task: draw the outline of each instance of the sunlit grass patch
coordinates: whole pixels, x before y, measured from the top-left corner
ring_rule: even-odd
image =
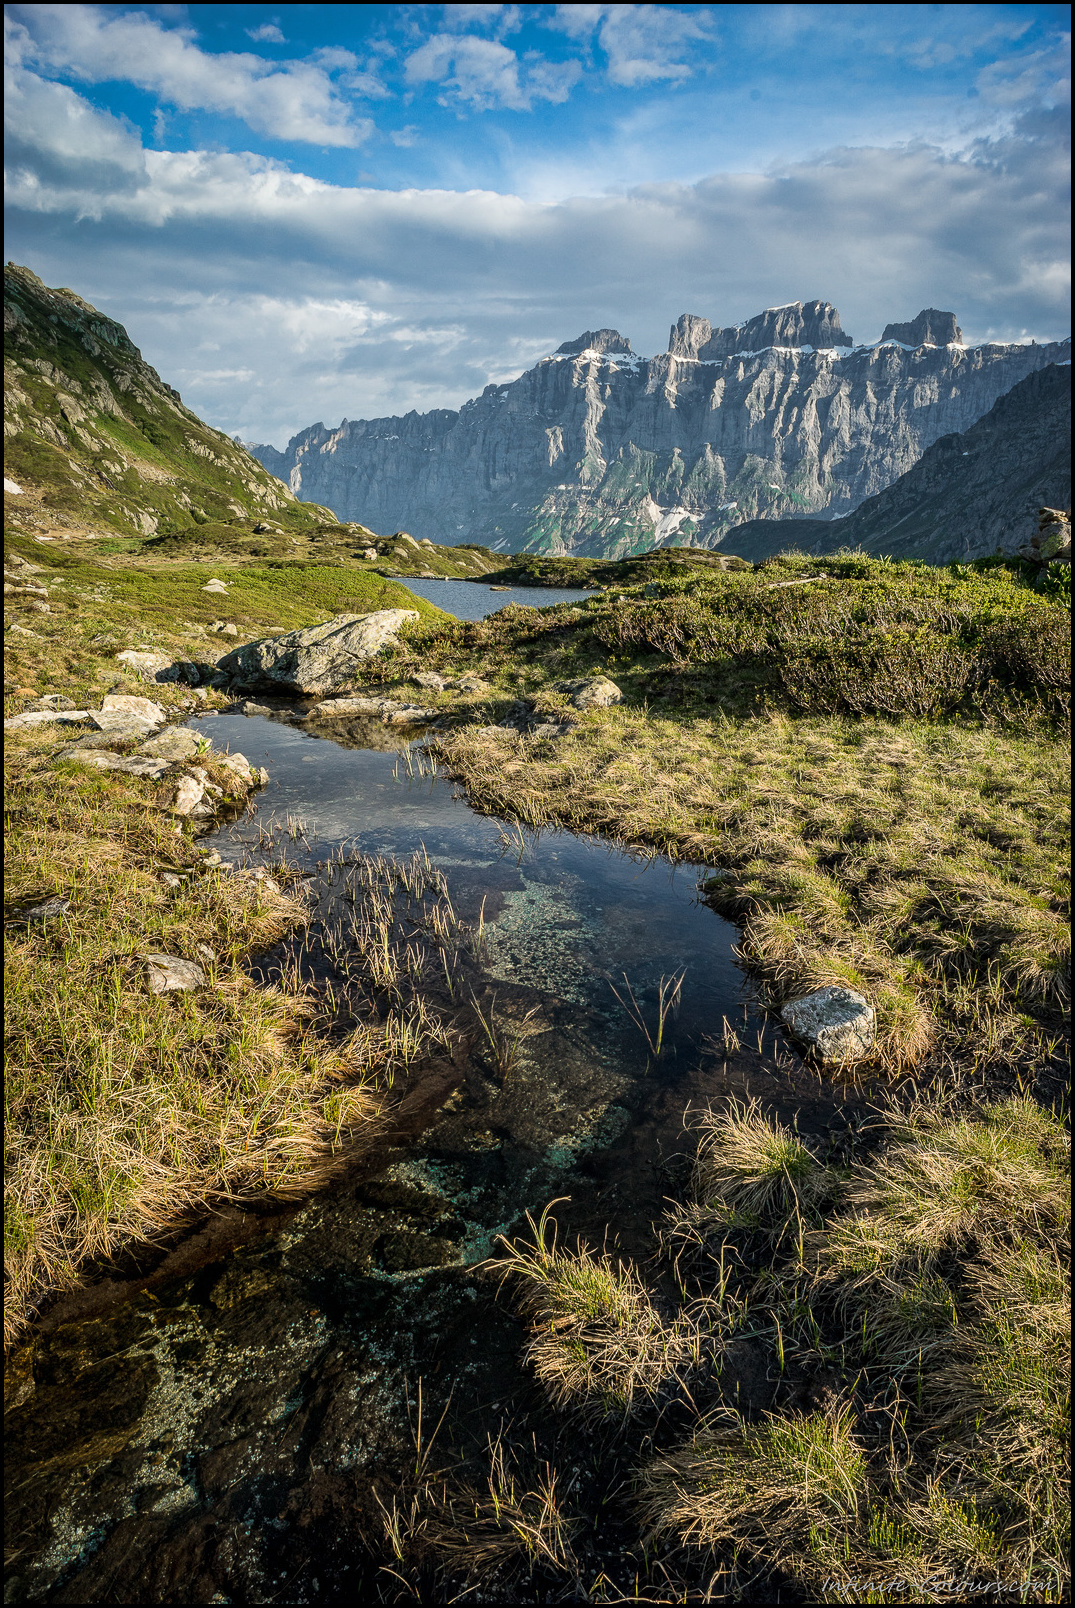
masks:
[[[733,1100],[721,1114],[707,1109],[696,1122],[699,1139],[691,1179],[691,1220],[699,1225],[733,1223],[739,1226],[768,1226],[777,1218],[781,1223],[799,1208],[808,1208],[831,1189],[830,1176],[799,1137],[763,1111],[757,1101],[740,1103]]]
[[[791,1552],[809,1549],[812,1533],[846,1525],[862,1508],[867,1492],[868,1463],[855,1435],[853,1414],[846,1406],[834,1413],[770,1417],[758,1426],[739,1421],[725,1428],[703,1429],[684,1447],[647,1465],[641,1484],[640,1503],[643,1518],[657,1533],[671,1531],[686,1543],[711,1547],[726,1540],[765,1549],[778,1565]]]
[[[941,1252],[974,1232],[987,1233],[1039,1217],[1058,1226],[1069,1211],[1062,1131],[1027,1099],[986,1106],[973,1117],[950,1117],[928,1110],[899,1126],[881,1156],[859,1167],[841,1193],[841,1212],[814,1241],[822,1276],[851,1274],[866,1276],[904,1263],[927,1269]]]

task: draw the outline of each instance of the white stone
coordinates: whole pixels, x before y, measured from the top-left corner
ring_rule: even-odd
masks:
[[[211,578],[201,589],[204,591],[212,593],[221,593],[226,594],[227,588],[223,582],[216,578]]]
[[[875,1038],[876,1020],[874,1010],[865,997],[856,991],[840,985],[827,985],[785,1005],[780,1014],[785,1024],[795,1037],[825,1061],[848,1062],[858,1060],[872,1049]]]
[[[145,681],[155,682],[158,673],[170,668],[173,662],[170,656],[155,651],[125,650],[116,654],[116,658],[139,672]]]
[[[205,985],[206,979],[202,968],[193,962],[160,954],[148,954],[147,959],[147,981],[150,992],[158,995],[173,990],[185,991]]]
[[[166,716],[164,709],[154,701],[141,696],[122,694],[108,694],[101,700],[101,711],[106,712],[120,711],[157,724],[165,722]]]
[[[574,707],[581,709],[609,706],[623,701],[623,695],[619,688],[607,677],[599,675],[554,684],[555,690],[566,693]]]
[[[14,481],[5,476],[4,479],[4,488],[5,494],[19,495],[23,495],[23,489]]]
[[[205,792],[204,783],[192,775],[184,774],[178,779],[175,798],[172,807],[176,814],[189,815],[202,801]]]

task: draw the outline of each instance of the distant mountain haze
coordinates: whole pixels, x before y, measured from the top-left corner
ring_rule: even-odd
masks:
[[[250,452],[300,498],[326,503],[376,529],[405,529],[440,542],[481,541],[499,549],[616,558],[672,541],[735,550],[730,533],[746,521],[796,518],[841,519],[899,479],[942,437],[966,431],[1027,375],[1070,358],[1070,343],[964,345],[954,313],[928,308],[909,321],[889,323],[880,342],[856,347],[831,302],[811,300],[768,309],[738,325],[721,328],[699,314],[684,314],[672,325],[667,351],[649,359],[633,354],[628,338],[613,329],[588,330],[509,383],[491,385],[463,407],[371,420],[345,420],[335,430],[318,423],[292,437],[285,449],[247,443]]]

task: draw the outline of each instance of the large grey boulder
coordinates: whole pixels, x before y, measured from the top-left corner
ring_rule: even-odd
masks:
[[[354,681],[357,667],[395,639],[403,623],[420,618],[416,610],[390,609],[363,615],[341,615],[319,625],[248,643],[221,658],[217,667],[239,690],[324,695],[332,693]]]
[[[861,1059],[874,1045],[876,1023],[874,1010],[862,994],[843,986],[829,984],[785,1005],[781,1012],[782,1019],[793,1035],[823,1061],[848,1062]]]
[[[613,681],[601,674],[572,681],[554,683],[555,690],[565,693],[574,707],[580,710],[601,707],[608,707],[623,701],[623,694]]]

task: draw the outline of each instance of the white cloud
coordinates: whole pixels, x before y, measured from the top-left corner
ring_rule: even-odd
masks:
[[[430,38],[408,57],[405,70],[408,83],[437,83],[443,85],[443,104],[457,101],[480,111],[494,108],[527,111],[536,99],[559,104],[566,100],[582,71],[576,61],[557,63],[528,58],[522,65],[514,52],[499,42],[473,36],[440,33]]]
[[[1070,40],[1065,36],[1063,44],[1055,47],[993,62],[979,72],[974,83],[982,97],[992,104],[1008,108],[1022,108],[1029,105],[1061,105],[1070,102]]]
[[[696,184],[656,183],[616,193],[539,204],[489,190],[377,190],[334,185],[249,153],[145,150],[126,123],[92,108],[72,90],[24,72],[13,74],[8,108],[11,204],[8,251],[54,284],[69,284],[120,320],[190,405],[223,428],[279,444],[306,424],[458,404],[588,327],[618,326],[643,353],[664,349],[669,323],[688,310],[726,324],[799,296],[831,298],[857,340],[876,339],[887,320],[911,318],[923,305],[953,309],[969,338],[1055,338],[1068,330],[1065,120],[1060,112],[1024,114],[1005,138],[979,141],[959,155],[928,146],[840,149],[764,172],[716,174]]]
[[[401,129],[390,131],[389,137],[393,145],[399,148],[411,148],[419,142],[420,132],[418,125],[407,125]]]
[[[142,12],[109,13],[98,7],[78,4],[16,6],[12,8],[14,23],[9,32],[9,57],[94,83],[119,79],[160,96],[165,102],[186,111],[201,110],[238,116],[252,129],[275,138],[346,147],[358,146],[373,130],[368,120],[354,117],[350,103],[340,97],[329,74],[337,68],[358,66],[350,52],[320,51],[319,60],[276,63],[248,53],[209,54],[198,48],[191,28],[165,28]]]
[[[675,81],[690,78],[693,68],[687,58],[699,44],[713,42],[712,16],[707,10],[685,11],[669,5],[639,4],[583,5],[558,5],[545,23],[574,39],[587,40],[595,33],[607,58],[607,74],[612,83],[631,88],[660,81]]]
[[[255,42],[286,43],[285,37],[276,23],[270,22],[254,28],[247,28],[243,31]]]
[[[523,25],[519,7],[514,4],[479,4],[457,3],[444,5],[440,8],[442,27],[455,31],[464,31],[472,27],[485,27],[500,38],[517,31]]]

